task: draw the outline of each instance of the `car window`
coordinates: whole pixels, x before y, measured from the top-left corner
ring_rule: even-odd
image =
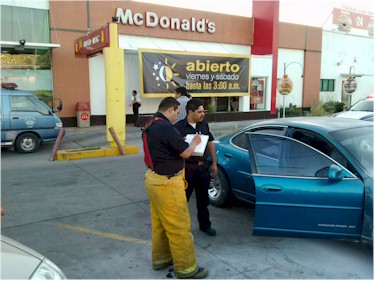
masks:
[[[243,132],[239,134],[234,137],[233,137],[231,141],[233,145],[247,150],[247,143],[246,139],[245,132]]]
[[[374,152],[374,143],[373,126],[367,126],[365,127],[353,128],[349,129],[330,132],[330,136],[338,142],[354,159],[368,175],[373,176],[373,168],[374,158],[373,160]]]
[[[34,111],[39,112],[44,115],[49,115],[50,113],[47,108],[46,108],[41,104],[38,101],[38,100],[31,96],[11,96],[10,103],[11,101],[11,110],[14,111]]]
[[[373,105],[374,107],[374,103],[373,99],[367,99],[369,100],[364,100],[360,101],[354,105],[348,110],[353,111],[364,111],[373,112],[374,110]]]
[[[291,139],[275,136],[251,134],[250,137],[254,155],[255,156],[254,163],[257,173],[262,174],[283,176],[304,177],[319,177],[328,178],[328,170],[331,165],[335,163],[320,153],[301,143],[295,141]]]
[[[296,139],[306,144],[311,146],[320,151],[326,155],[330,157],[349,170],[354,174],[358,174],[354,168],[347,160],[343,154],[336,148],[325,139],[319,135],[313,132],[305,130],[299,129],[293,129],[289,134],[290,138]]]
[[[232,144],[236,146],[247,150],[248,149],[246,137],[246,132],[255,132],[268,134],[277,135],[282,135],[283,133],[284,128],[282,127],[260,127],[258,128],[252,128],[237,135],[231,140]]]

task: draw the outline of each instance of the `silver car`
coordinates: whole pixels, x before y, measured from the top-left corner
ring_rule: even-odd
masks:
[[[1,269],[0,278],[1,280],[8,279],[32,279],[43,280],[48,279],[56,280],[67,279],[63,272],[52,262],[39,253],[24,245],[1,234]]]
[[[374,111],[374,98],[370,97],[355,103],[349,110],[341,112],[336,113],[332,115],[333,117],[348,118],[363,120],[368,121],[373,121]]]

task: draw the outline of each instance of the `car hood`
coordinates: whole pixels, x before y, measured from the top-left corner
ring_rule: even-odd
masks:
[[[39,253],[24,245],[18,242],[3,235],[1,235],[1,279],[29,279],[44,257]]]
[[[359,119],[359,120],[367,118],[373,115],[373,113],[366,111],[349,111],[351,110],[335,114],[334,117],[347,118],[355,119]]]

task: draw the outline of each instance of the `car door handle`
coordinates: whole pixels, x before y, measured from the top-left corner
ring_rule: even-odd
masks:
[[[223,154],[227,157],[233,157],[233,155],[229,153],[225,153]]]
[[[14,117],[11,119],[19,119],[19,117]]]
[[[261,187],[262,190],[266,192],[278,192],[282,191],[282,188],[280,186],[274,185],[265,185]]]

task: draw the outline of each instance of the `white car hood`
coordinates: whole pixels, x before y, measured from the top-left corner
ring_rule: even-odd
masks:
[[[29,279],[35,270],[41,262],[43,256],[37,252],[1,234],[1,268],[0,279]]]

